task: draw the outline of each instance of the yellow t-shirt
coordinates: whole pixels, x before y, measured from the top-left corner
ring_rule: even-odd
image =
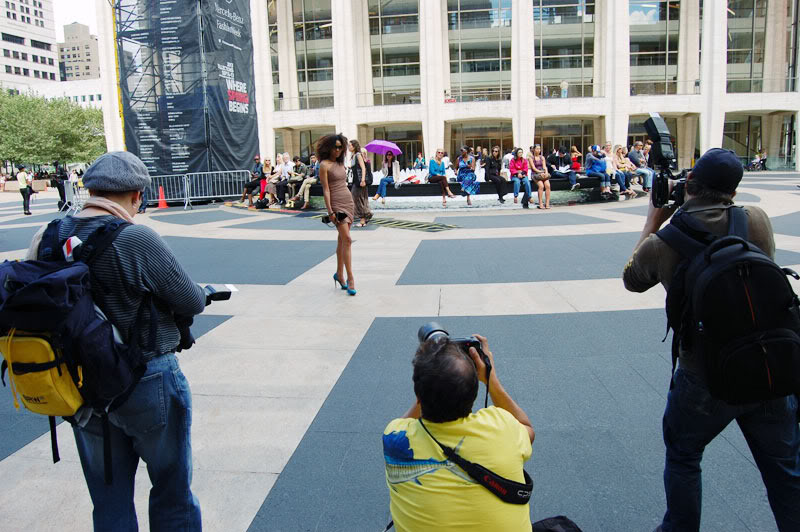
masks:
[[[450,531],[493,530],[508,532],[522,531],[531,532],[530,506],[505,503],[484,487],[473,480],[455,464],[447,460],[441,449],[424,430],[417,419],[402,418],[391,421],[384,431],[383,440],[387,484],[390,492],[392,518],[398,532]],[[443,423],[425,422],[425,426],[442,444],[452,447],[465,459],[483,466],[505,478],[524,483],[523,464],[531,456],[532,448],[527,429],[505,410],[490,406],[459,420]]]

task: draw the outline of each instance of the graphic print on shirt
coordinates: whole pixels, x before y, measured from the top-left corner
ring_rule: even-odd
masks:
[[[384,456],[386,464],[387,479],[390,484],[398,484],[413,481],[421,485],[419,478],[427,474],[444,469],[471,483],[476,483],[466,473],[453,462],[447,459],[443,460],[427,459],[414,459],[414,451],[410,447],[410,443],[405,430],[383,435]],[[463,437],[455,449],[457,453],[463,443]]]

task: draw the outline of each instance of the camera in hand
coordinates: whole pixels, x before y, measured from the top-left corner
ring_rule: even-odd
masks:
[[[657,208],[666,208],[673,209],[679,207],[683,204],[687,170],[682,171],[677,178],[673,175],[672,170],[678,167],[669,129],[661,116],[652,112],[650,117],[644,124],[646,130],[649,137],[653,142],[650,155],[657,172],[654,178],[651,197],[653,206]],[[670,190],[670,181],[675,181],[671,191]]]
[[[482,349],[480,341],[476,337],[472,336],[459,338],[452,338],[446,330],[439,324],[435,322],[429,322],[420,327],[418,331],[418,338],[421,343],[439,337],[443,337],[447,339],[452,343],[456,344],[468,353],[470,347],[475,348],[487,369],[487,381],[491,368],[491,363],[489,359]]]
[[[231,299],[231,290],[218,290],[211,285],[206,285],[203,289],[205,293],[206,297],[206,306],[210,305],[212,301],[223,301]]]
[[[347,214],[343,212],[337,212],[336,215],[337,220],[340,222],[347,218]],[[326,215],[321,218],[322,223],[327,224],[331,222],[330,216]]]

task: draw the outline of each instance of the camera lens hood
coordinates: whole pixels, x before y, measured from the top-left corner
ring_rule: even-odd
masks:
[[[420,343],[424,342],[431,338],[434,334],[439,333],[449,336],[448,332],[439,324],[436,322],[428,322],[420,327],[418,331],[418,338]]]

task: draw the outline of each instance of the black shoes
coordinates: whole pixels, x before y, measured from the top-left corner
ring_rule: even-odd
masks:
[[[32,215],[32,212],[28,211],[24,212],[25,215]]]

